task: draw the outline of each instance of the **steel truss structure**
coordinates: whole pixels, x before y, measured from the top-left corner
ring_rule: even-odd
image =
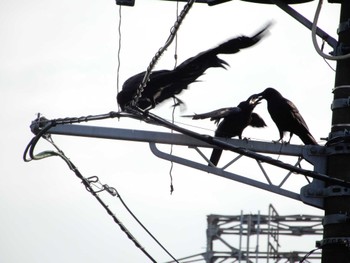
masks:
[[[299,236],[310,235],[321,236],[323,232],[322,221],[323,216],[307,215],[279,215],[275,208],[270,204],[267,215],[257,214],[243,214],[243,212],[239,215],[220,215],[212,214],[207,216],[208,227],[206,232],[207,240],[207,247],[206,252],[197,254],[179,259],[179,262],[204,262],[208,263],[223,262],[299,262],[309,251],[281,251],[281,242],[282,236]],[[322,258],[320,252],[316,252],[311,255],[303,262],[310,262],[309,260]],[[265,250],[260,244],[262,240],[261,236],[266,237]]]

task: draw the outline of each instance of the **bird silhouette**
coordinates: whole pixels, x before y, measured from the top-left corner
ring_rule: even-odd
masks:
[[[229,64],[217,56],[219,54],[233,54],[238,52],[242,49],[250,47],[256,44],[264,37],[266,32],[270,25],[268,24],[251,37],[243,36],[233,38],[215,47],[202,52],[186,60],[172,70],[159,70],[151,72],[149,79],[143,91],[137,101],[137,107],[144,110],[149,110],[154,108],[158,104],[170,98],[174,98],[179,103],[183,103],[176,96],[199,78],[209,68],[213,68],[220,67],[225,69]],[[124,82],[122,89],[117,95],[117,101],[123,111],[134,101],[139,87],[142,82],[146,72],[142,72],[131,77]]]
[[[254,108],[260,103],[259,100],[251,96],[247,100],[239,103],[237,107],[231,107],[223,108],[206,113],[201,114],[187,115],[183,117],[192,117],[192,119],[204,119],[208,118],[218,124],[218,126],[215,132],[215,136],[218,137],[231,138],[237,136],[242,140],[242,133],[244,129],[248,126],[257,127],[261,128],[266,126],[264,120],[257,114],[253,112]],[[211,164],[215,166],[218,164],[220,158],[222,153],[222,149],[214,148],[211,155],[210,160]]]
[[[283,139],[285,132],[290,132],[290,137],[288,143],[289,143],[294,133],[302,140],[305,145],[318,145],[315,139],[310,132],[307,125],[299,111],[293,102],[283,97],[280,92],[273,88],[269,87],[262,92],[258,94],[252,95],[256,98],[261,99],[265,99],[267,102],[267,108],[270,115],[272,119],[275,123],[279,131],[279,137],[278,141],[284,140]]]

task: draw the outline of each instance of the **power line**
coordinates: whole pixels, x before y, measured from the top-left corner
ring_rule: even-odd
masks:
[[[106,190],[108,192],[112,195],[118,197],[125,208],[137,222],[151,237],[175,262],[178,262],[174,256],[163,246],[141,222],[128,207],[116,189],[100,182],[97,176],[86,178],[84,177],[73,163],[53,141],[50,135],[46,134],[47,130],[53,126],[52,122],[47,125],[31,140],[26,149],[24,153],[24,161],[38,160],[49,157],[57,156],[62,158],[70,168],[82,182],[87,190],[87,191],[91,193],[103,207],[107,212],[113,219],[114,221],[127,236],[135,245],[139,249],[153,262],[157,262],[143,247],[137,240],[123,224],[97,194],[98,193]],[[38,154],[34,154],[34,149],[38,141],[42,137],[44,138],[55,147],[57,151],[45,151]],[[92,186],[92,185],[98,188],[100,190],[95,191]],[[26,158],[29,153],[30,159]]]

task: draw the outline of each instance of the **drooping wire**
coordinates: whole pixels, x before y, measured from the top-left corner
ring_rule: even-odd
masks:
[[[131,215],[139,224],[152,238],[171,258],[176,262],[178,262],[176,258],[158,241],[153,235],[139,220],[134,214],[128,207],[123,200],[119,193],[117,191],[117,196],[118,196],[121,202],[126,209]]]
[[[96,188],[100,189],[94,192],[98,193],[106,190],[108,192],[112,195],[118,197],[124,207],[134,219],[151,237],[174,261],[174,262],[178,262],[176,258],[160,243],[157,239],[142,223],[130,209],[124,201],[122,197],[116,189],[116,188],[108,186],[107,184],[102,184],[99,180],[97,176],[94,176],[87,178],[89,180],[90,184],[93,184]],[[86,190],[90,191],[90,188]]]
[[[319,0],[314,17],[314,21],[313,19],[311,34],[312,32],[312,41],[315,49],[318,54],[325,59],[333,60],[337,60],[346,59],[350,58],[350,54],[335,56],[331,56],[324,53],[323,52],[318,45],[316,37],[317,35],[316,33],[317,29],[317,25],[320,14],[322,8],[323,0]]]
[[[117,60],[117,94],[119,94],[119,90],[120,90],[119,86],[120,74],[121,61],[120,56],[122,43],[121,40],[122,39],[121,34],[122,15],[121,10],[121,4],[119,7],[119,16],[118,33],[118,43]],[[118,111],[120,111],[120,106],[118,102]]]
[[[70,159],[66,157],[62,150],[55,144],[51,137],[51,135],[46,133],[50,128],[56,125],[53,121],[47,122],[47,120],[43,120],[47,123],[42,130],[36,134],[36,135],[30,142],[26,148],[23,157],[26,162],[33,160],[39,160],[44,158],[56,156],[61,157],[65,161],[68,166],[76,175],[82,182],[87,190],[90,192],[105,209],[115,222],[127,236],[135,245],[139,249],[153,262],[157,262],[142,246],[137,240],[123,224],[113,213],[109,208],[98,195],[99,192],[106,190],[114,196],[118,196],[123,205],[126,209],[131,215],[140,225],[152,238],[175,262],[178,262],[174,257],[150,232],[140,221],[127,206],[120,195],[115,188],[100,184],[101,186],[96,185],[99,183],[98,177],[94,176],[89,178],[85,178],[80,172]],[[38,154],[34,154],[34,149],[37,143],[41,138],[45,139],[54,146],[57,151],[45,151]],[[100,189],[96,192],[92,187],[92,184]],[[29,153],[30,159],[27,158],[27,153]]]
[[[174,165],[172,160],[170,163],[169,177],[170,175],[170,194],[172,194],[174,190],[173,182],[173,178],[172,173],[173,167]],[[172,110],[172,117],[171,121],[174,125],[175,119],[174,115],[176,107],[176,106],[174,105]],[[170,155],[172,155],[173,151],[173,144],[171,144],[170,147]],[[174,99],[174,103],[175,105],[176,104],[176,100],[174,97],[173,101]],[[173,134],[173,129],[171,129],[171,134]]]
[[[174,190],[173,181],[172,171],[174,165],[172,160],[170,163],[169,177],[170,175],[170,194],[172,194]],[[176,32],[175,36],[175,40],[174,57],[175,62],[174,64],[174,68],[176,68],[178,60],[177,49],[178,45],[178,35]],[[174,104],[171,117],[172,118],[172,122],[174,125],[175,119],[176,100],[176,99],[174,97]],[[178,20],[179,5],[179,1],[177,1],[176,10],[176,17]],[[170,155],[172,155],[173,151],[173,144],[171,144],[170,147]],[[171,134],[173,134],[173,130],[171,128]]]
[[[328,66],[332,71],[336,72],[336,71],[327,60],[328,59],[324,58],[323,59]],[[326,42],[324,39],[322,42],[321,49],[323,52],[324,48]]]
[[[317,247],[319,248],[316,248],[307,253],[299,262],[299,263],[303,263],[308,257],[316,251],[320,249],[321,249],[321,247]]]
[[[146,71],[142,81],[139,86],[135,95],[131,103],[131,106],[136,106],[138,101],[142,94],[145,87],[146,87],[147,83],[148,82],[152,71],[154,67],[158,60],[164,52],[170,45],[174,39],[177,32],[182,22],[186,16],[195,1],[196,0],[188,0],[188,1],[181,12],[171,30],[170,35],[164,45],[164,46],[159,49],[152,59]]]
[[[37,120],[33,121],[32,125],[33,127],[35,123],[39,126],[36,128],[31,127],[33,132],[37,135],[33,137],[25,149],[23,156],[23,161],[28,162],[34,160],[38,160],[49,157],[58,155],[59,154],[53,151],[45,151],[38,154],[34,154],[34,149],[36,145],[40,138],[42,138],[42,137],[46,139],[48,138],[46,134],[48,130],[56,125],[54,121],[49,121],[45,118],[40,116],[40,114],[38,114],[38,116]]]
[[[94,192],[89,183],[81,174],[71,161],[69,161],[71,168],[72,166],[71,170],[82,180],[82,182],[86,188],[92,190],[90,191],[89,191],[98,201],[105,209],[110,216],[112,217],[115,222],[133,243],[139,249],[153,262],[157,262],[142,246],[137,240],[122,223],[113,213],[109,208],[98,195]]]

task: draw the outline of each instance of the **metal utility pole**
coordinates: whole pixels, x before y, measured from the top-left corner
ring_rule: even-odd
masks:
[[[332,106],[333,115],[332,116],[332,123],[330,139],[337,137],[343,138],[340,142],[333,147],[339,148],[334,153],[330,155],[327,160],[327,174],[331,177],[346,180],[350,180],[350,150],[349,145],[350,112],[350,105],[349,101],[350,95],[350,59],[337,60],[334,94],[334,100]],[[333,193],[324,199],[324,208],[325,212],[324,223],[324,232],[323,239],[320,243],[322,250],[322,263],[329,263],[336,262],[341,263],[350,262],[350,189],[339,187],[337,193]],[[350,43],[350,1],[346,0],[337,0],[333,2],[341,4],[340,18],[340,22],[338,30],[339,46],[340,55],[349,53]]]

